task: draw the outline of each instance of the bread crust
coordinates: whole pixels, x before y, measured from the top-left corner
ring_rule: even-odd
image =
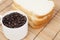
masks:
[[[27,10],[20,5],[19,5],[16,3],[14,3],[15,7],[16,7],[25,13],[27,14],[25,15],[27,15],[29,20],[29,24],[31,27],[36,29],[39,28],[43,27],[46,23],[47,24],[52,17],[54,13],[54,6],[53,8],[48,14],[41,16],[37,16],[35,15],[31,12]]]

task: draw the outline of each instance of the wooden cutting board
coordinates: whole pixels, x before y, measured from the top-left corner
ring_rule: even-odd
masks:
[[[32,29],[29,25],[29,31],[27,36],[23,39],[21,40],[60,40],[60,12],[59,5],[55,4],[57,5],[55,8],[54,13],[56,13],[56,15],[54,17],[46,26],[39,29]],[[8,40],[4,35],[2,31],[2,26],[0,24],[0,40]],[[12,7],[5,9],[2,13],[3,16],[5,12],[12,10],[20,10],[18,9],[13,5],[12,6]],[[59,0],[54,0],[55,3],[58,3]],[[8,11],[8,9],[9,9],[9,10]]]

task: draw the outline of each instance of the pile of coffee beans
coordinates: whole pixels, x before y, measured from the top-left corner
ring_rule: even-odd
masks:
[[[16,28],[20,27],[25,24],[27,20],[25,16],[17,12],[12,12],[14,13],[9,14],[2,18],[4,19],[2,21],[4,25],[10,28]]]

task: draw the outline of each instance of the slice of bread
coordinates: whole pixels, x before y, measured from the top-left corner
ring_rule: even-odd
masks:
[[[45,25],[50,21],[54,14],[54,11],[49,12],[51,13],[53,13],[42,18],[38,18],[36,19],[34,18],[29,20],[30,27],[31,26],[34,28],[40,28]]]
[[[35,3],[33,4],[34,1],[31,1],[31,2],[28,1],[23,1],[23,0],[21,0],[21,3],[18,3],[18,0],[14,2],[14,4],[17,9],[20,9],[21,11],[25,12],[27,15],[29,19],[29,25],[32,26],[32,28],[39,28],[42,27],[42,25],[45,25],[46,23],[48,23],[49,20],[52,18],[53,15],[54,3],[53,1],[45,1],[44,3],[43,1],[38,1],[37,3],[39,3],[37,4]],[[31,5],[30,3],[32,3]],[[36,0],[35,0],[36,3]],[[22,3],[24,3],[22,4]],[[40,3],[41,2],[41,3]],[[46,3],[46,4],[45,3]],[[27,5],[26,5],[27,4]],[[36,4],[36,5],[35,4]],[[39,4],[39,5],[38,5]],[[29,6],[30,5],[30,6]],[[36,7],[35,7],[36,6]]]

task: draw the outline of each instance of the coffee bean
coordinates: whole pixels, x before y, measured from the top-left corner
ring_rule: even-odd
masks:
[[[25,16],[17,12],[12,12],[14,13],[9,14],[2,18],[4,19],[2,21],[4,25],[10,28],[16,28],[20,27],[25,24],[27,20]]]

